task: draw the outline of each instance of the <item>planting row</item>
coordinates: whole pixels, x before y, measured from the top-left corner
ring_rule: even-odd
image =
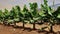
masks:
[[[44,0],[44,4],[41,4],[41,7],[39,12],[37,3],[29,3],[30,7],[30,9],[29,11],[26,5],[25,4],[23,10],[20,10],[22,9],[18,6],[12,7],[12,8],[9,12],[6,8],[4,11],[0,10],[0,22],[4,22],[2,23],[6,25],[7,23],[8,25],[12,24],[16,25],[16,23],[22,22],[23,23],[23,27],[24,29],[24,25],[27,23],[33,24],[33,29],[35,29],[35,24],[39,24],[40,25],[46,23],[48,23],[51,28],[50,32],[51,31],[52,33],[52,26],[55,24],[60,24],[59,21],[60,23],[59,19],[60,21],[60,7],[57,8],[57,10],[52,9],[49,5],[48,7],[47,0]],[[42,29],[46,28],[48,27],[45,27]]]

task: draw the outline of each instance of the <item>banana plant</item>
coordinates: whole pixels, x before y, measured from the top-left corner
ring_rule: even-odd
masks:
[[[46,19],[47,19],[49,23],[50,27],[50,32],[53,32],[52,27],[53,29],[52,25],[53,26],[54,23],[55,25],[54,21],[55,17],[54,17],[52,8],[48,6],[47,1],[48,0],[44,0],[44,5],[40,5],[42,6],[42,10],[43,14],[41,14],[45,16],[43,16],[45,20]]]
[[[53,14],[56,19],[54,20],[56,20],[56,24],[60,24],[60,20],[59,22],[60,18],[60,5],[55,12]]]
[[[15,27],[16,23],[14,19],[16,16],[15,8],[13,6],[12,9],[10,12],[8,23],[10,24],[14,24]]]
[[[41,19],[41,23],[43,23],[42,20],[43,22],[46,18],[46,13],[45,15],[46,11],[46,10],[44,6],[44,5],[41,4],[41,11],[40,9],[39,14],[41,18],[40,21]]]
[[[30,22],[31,23],[33,24],[33,29],[37,29],[35,27],[35,23],[40,19],[37,9],[37,3],[30,3],[30,15],[31,13]]]
[[[9,11],[6,9],[5,8],[4,15],[4,19],[3,24],[5,24],[6,26],[7,22],[7,21],[9,17]]]
[[[14,19],[15,22],[19,22],[20,21],[19,16],[20,12],[20,8],[17,4],[17,6],[15,6],[15,12],[16,16],[15,14],[16,17]]]
[[[20,17],[19,13],[20,15],[20,7],[18,5],[14,7],[14,11],[13,9],[15,15],[14,16],[14,20],[13,18],[14,21],[15,26],[14,24],[15,27],[17,22],[18,24],[20,20],[20,19],[19,15]]]
[[[28,23],[29,17],[28,19],[29,15],[28,9],[25,4],[22,12],[21,10],[22,17],[21,17],[23,24],[23,29],[25,26],[24,27],[25,23]]]
[[[0,24],[3,20],[3,13],[1,9],[0,12]]]

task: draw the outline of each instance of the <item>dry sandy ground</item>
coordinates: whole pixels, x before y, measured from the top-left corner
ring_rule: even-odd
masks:
[[[46,27],[49,27],[45,29],[46,31],[50,31],[49,30],[50,27],[46,24],[40,25],[36,24],[35,28],[36,26],[36,29],[40,29],[40,28],[48,26]],[[53,31],[56,32],[60,31],[60,25],[54,25],[53,27]],[[27,24],[29,23],[25,24],[25,27],[32,28],[33,28],[33,25],[31,24]],[[17,23],[17,26],[22,26],[22,23]]]
[[[25,30],[22,28],[13,28],[12,26],[8,26],[0,25],[0,34],[46,34],[46,32],[43,32],[39,33],[38,30],[31,30],[27,29]],[[53,29],[55,32],[60,31],[60,25],[57,25],[53,26]],[[48,25],[37,25],[36,23],[36,29],[38,29],[42,27],[46,26]],[[33,25],[31,24],[25,24],[25,27],[30,27],[31,29]],[[22,23],[19,23],[16,25],[21,26],[22,26]],[[49,31],[48,28],[45,30]]]
[[[29,31],[30,30],[24,30],[20,28],[14,28],[10,26],[8,26],[0,25],[0,34],[46,34],[44,33],[38,33],[38,31],[37,30],[33,30]]]

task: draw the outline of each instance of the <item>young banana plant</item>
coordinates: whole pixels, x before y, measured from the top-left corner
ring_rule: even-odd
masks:
[[[14,24],[15,27],[16,23],[14,20],[15,16],[16,18],[15,8],[13,6],[11,12],[10,10],[9,21],[8,19],[9,24]]]
[[[53,12],[51,8],[51,7],[48,6],[47,1],[48,0],[44,0],[44,5],[40,5],[42,6],[43,15],[45,16],[43,16],[45,20],[45,17],[48,21],[50,25],[50,32],[54,31],[52,29],[52,25],[53,27],[55,17],[54,16],[52,12]]]
[[[30,11],[31,17],[30,18],[30,22],[33,23],[33,29],[37,29],[35,27],[35,23],[40,19],[37,9],[37,3],[30,3]]]
[[[3,13],[1,9],[0,12],[0,24],[3,20]]]
[[[27,8],[25,4],[22,12],[21,10],[22,18],[21,17],[23,24],[23,28],[26,26],[24,26],[26,22],[27,24],[29,19],[28,16],[29,18],[29,13]]]
[[[56,24],[60,24],[60,20],[59,22],[60,18],[60,5],[54,13],[53,12],[56,22]]]
[[[5,8],[4,15],[4,19],[3,24],[7,25],[9,23],[7,21],[9,17],[9,11],[6,9]]]
[[[16,13],[14,20],[14,21],[18,23],[20,21],[19,18],[20,7],[18,6],[19,5],[15,6],[15,15]]]

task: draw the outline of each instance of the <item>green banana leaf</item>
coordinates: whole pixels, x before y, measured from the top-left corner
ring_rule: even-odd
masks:
[[[40,10],[39,15],[43,17],[47,15],[44,14],[44,11],[41,11]]]
[[[35,18],[32,19],[34,20],[39,20],[41,18],[39,17]]]
[[[19,21],[19,18],[15,18],[14,21]]]
[[[14,20],[9,20],[6,22],[10,23],[14,23]]]
[[[57,18],[60,18],[60,14],[58,14]]]

